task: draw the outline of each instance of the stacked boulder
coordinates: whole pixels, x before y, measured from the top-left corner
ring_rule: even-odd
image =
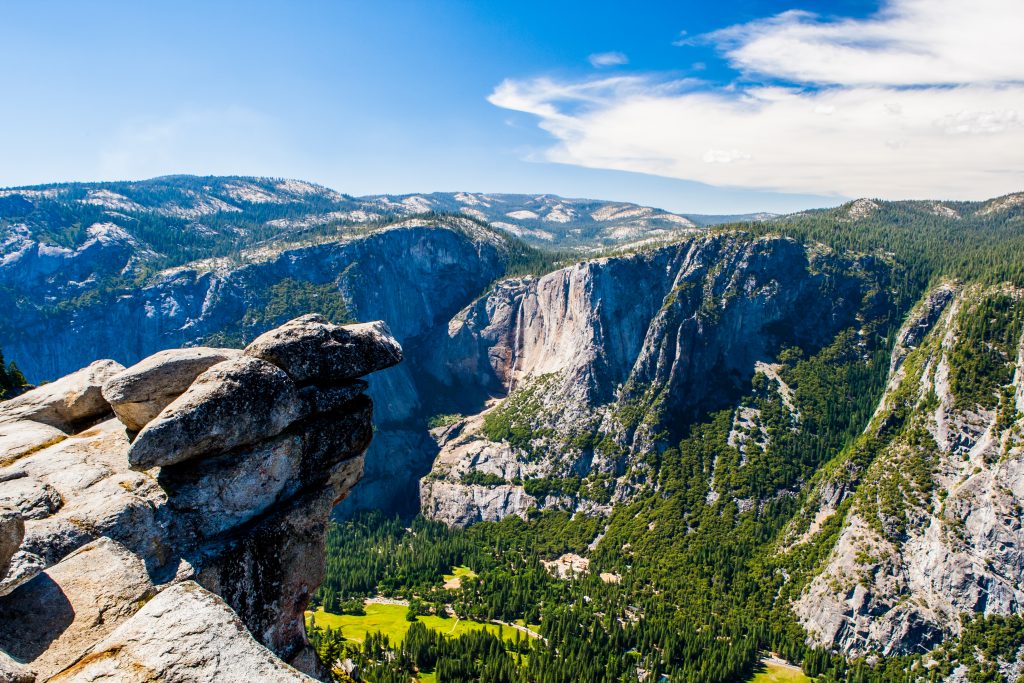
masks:
[[[303,611],[323,574],[323,541],[331,509],[358,481],[372,433],[372,405],[361,377],[400,362],[402,350],[382,322],[340,326],[309,314],[258,337],[246,350],[195,348],[162,351],[128,368],[105,360],[0,405],[0,682],[40,680],[298,680],[323,673],[305,640]]]

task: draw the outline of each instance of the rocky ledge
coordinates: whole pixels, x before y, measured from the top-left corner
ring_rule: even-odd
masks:
[[[302,613],[322,577],[324,536],[331,509],[358,481],[372,433],[372,404],[361,376],[398,364],[403,353],[383,322],[338,326],[310,314],[260,336],[244,350],[197,348],[162,351],[127,369],[106,359],[0,405],[0,683],[42,681],[305,681],[324,673],[305,638]]]

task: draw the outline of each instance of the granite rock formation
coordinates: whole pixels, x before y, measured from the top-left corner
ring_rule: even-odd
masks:
[[[359,480],[372,434],[372,404],[359,377],[398,364],[403,353],[383,322],[340,327],[309,315],[268,333],[243,353],[208,348],[162,352],[128,369],[105,360],[0,405],[0,670],[2,681],[142,681],[309,680],[324,673],[305,639],[303,612],[323,573],[323,536],[333,507]],[[284,337],[289,353],[271,354]]]

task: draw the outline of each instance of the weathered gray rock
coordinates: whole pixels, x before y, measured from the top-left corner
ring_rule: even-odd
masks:
[[[0,422],[11,422],[19,420],[29,420],[49,425],[70,432],[75,426],[100,417],[110,412],[111,408],[102,395],[102,386],[111,377],[124,370],[124,366],[111,360],[99,360],[78,371],[49,384],[46,384],[0,404]]]
[[[246,355],[268,361],[280,367],[297,383],[305,383],[313,380],[338,382],[352,379],[393,366],[402,360],[402,351],[384,321],[342,326],[332,324],[321,315],[311,314],[295,319],[258,337],[245,350]]]
[[[20,514],[15,510],[0,506],[0,581],[5,577],[10,567],[11,559],[19,548],[24,538],[24,523]]]
[[[365,399],[345,414],[322,416],[256,446],[210,458],[163,468],[159,477],[160,486],[169,494],[169,505],[176,513],[173,522],[176,534],[182,537],[211,537],[225,530],[242,524],[265,512],[279,500],[287,499],[329,472],[341,461],[362,453],[370,443],[372,432],[370,425],[371,401]]]
[[[21,420],[13,422],[0,422],[0,467],[6,466],[22,456],[33,451],[58,442],[67,437],[67,433],[63,430],[53,426],[29,420]]]
[[[42,519],[51,515],[61,507],[62,501],[60,494],[50,485],[35,478],[27,475],[0,481],[0,509],[7,507],[17,510],[24,519]]]
[[[171,587],[161,593],[94,647],[88,655],[51,679],[54,683],[67,681],[86,682],[111,680],[142,683],[207,683],[290,682],[315,680],[282,662],[253,638],[239,619],[221,599],[190,580]]]
[[[0,579],[0,597],[7,595],[34,577],[46,568],[46,563],[44,559],[23,549],[15,553],[11,559],[6,576]]]
[[[0,600],[0,648],[20,660],[28,662],[42,679],[48,678],[87,652],[96,641],[103,638],[134,613],[156,592],[141,559],[119,544],[103,537],[80,549]]]
[[[281,369],[263,360],[243,356],[214,365],[198,376],[189,388],[140,431],[128,452],[129,462],[134,469],[142,470],[179,463],[193,458],[248,445],[276,436],[302,415],[302,403],[298,397],[295,385]]]
[[[161,412],[164,408],[185,391],[200,374],[215,364],[241,355],[241,350],[203,347],[163,350],[116,374],[103,385],[102,392],[117,416],[131,431],[138,431]]]

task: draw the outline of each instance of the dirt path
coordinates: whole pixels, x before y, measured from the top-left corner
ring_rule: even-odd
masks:
[[[547,645],[547,639],[543,638],[539,633],[521,625],[510,623],[495,619],[490,622],[491,623],[508,627],[521,631],[531,637],[539,639]]]

